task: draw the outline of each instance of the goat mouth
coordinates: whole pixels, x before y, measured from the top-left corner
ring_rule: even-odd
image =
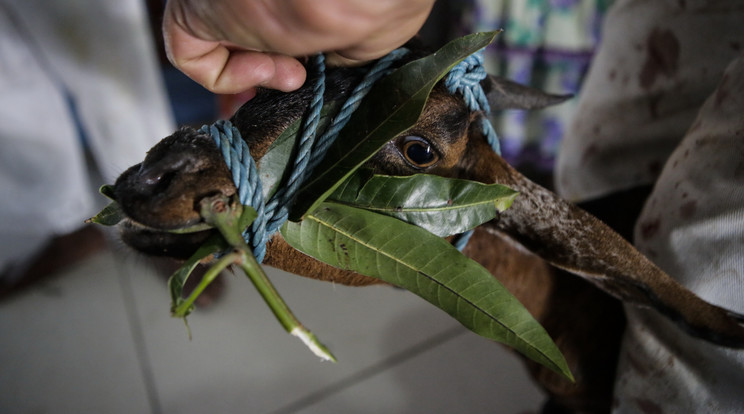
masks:
[[[127,217],[121,220],[117,226],[122,241],[131,248],[147,255],[171,257],[177,259],[187,259],[214,233],[214,229],[203,222],[193,225],[176,229],[161,229],[145,225]]]
[[[187,259],[194,253],[213,235],[217,232],[215,227],[205,221],[204,217],[200,211],[198,218],[186,219],[179,223],[170,222],[165,226],[160,225],[152,226],[152,219],[145,223],[138,220],[123,209],[121,219],[117,225],[122,241],[136,250],[149,255],[166,256],[178,259]],[[201,206],[198,210],[203,210],[205,203],[212,203],[212,199],[221,197],[233,203],[238,203],[236,195],[226,197],[220,192],[214,192],[199,198],[195,206]]]
[[[194,233],[214,229],[211,225],[206,223],[200,211],[202,202],[207,199],[217,196],[234,197],[234,195],[223,191],[215,190],[199,194],[176,197],[172,196],[159,198],[131,197],[126,193],[116,194],[110,197],[117,207],[121,220],[120,224],[133,231],[142,231],[159,232],[175,234],[183,234]]]
[[[139,222],[129,217],[125,217],[119,224],[120,227],[124,228],[128,231],[142,231],[157,232],[173,234],[186,234],[207,231],[214,229],[214,227],[202,221],[181,227],[175,228],[158,228],[149,226]]]

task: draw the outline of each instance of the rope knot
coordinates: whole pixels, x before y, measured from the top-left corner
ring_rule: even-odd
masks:
[[[487,78],[488,74],[483,66],[484,59],[483,56],[485,48],[469,56],[456,65],[447,75],[444,80],[444,85],[451,94],[460,94],[471,112],[482,112],[481,123],[481,127],[486,140],[496,153],[500,155],[500,146],[498,137],[489,119],[490,113],[490,105],[486,94],[482,87],[480,82]]]
[[[483,65],[483,49],[464,59],[451,70],[446,77],[444,83],[449,92],[453,94],[459,93],[463,98],[466,104],[471,111],[483,111],[487,116],[490,112],[490,106],[486,96],[480,84],[488,75]]]

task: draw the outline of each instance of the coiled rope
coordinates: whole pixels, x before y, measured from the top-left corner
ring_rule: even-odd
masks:
[[[489,118],[490,112],[490,105],[480,82],[488,76],[483,64],[483,49],[469,56],[453,68],[444,79],[444,85],[451,94],[460,94],[471,112],[481,112],[480,122],[483,133],[488,143],[497,154],[501,155],[500,144],[496,133]],[[458,250],[463,251],[473,234],[473,229],[459,235],[454,239],[453,244]]]
[[[287,181],[268,201],[264,200],[263,192],[255,162],[239,131],[226,119],[201,127],[200,132],[210,135],[220,150],[231,173],[233,181],[238,189],[239,201],[256,209],[258,216],[251,226],[243,232],[243,236],[252,249],[259,263],[263,261],[268,241],[279,229],[288,218],[288,209],[299,187],[323,158],[328,150],[372,86],[389,72],[391,65],[409,52],[401,47],[376,62],[353,91],[321,136],[316,138],[325,89],[325,62],[322,54],[316,55],[311,62],[316,78],[313,88],[313,98],[308,108],[306,117],[300,130],[297,155],[293,163],[293,168]],[[460,93],[470,110],[483,112],[482,127],[487,140],[494,150],[499,153],[498,139],[488,118],[490,107],[480,83],[487,75],[482,65],[483,59],[481,50],[470,56],[454,67],[445,78],[445,85],[452,94]],[[473,231],[461,235],[454,245],[462,250]]]
[[[446,76],[444,80],[444,85],[451,94],[460,94],[471,112],[481,112],[482,116],[480,118],[482,130],[487,141],[494,151],[501,156],[500,144],[496,133],[489,119],[491,110],[489,102],[480,82],[485,79],[488,75],[483,65],[484,58],[483,57],[484,50],[482,49],[470,55],[454,67]]]

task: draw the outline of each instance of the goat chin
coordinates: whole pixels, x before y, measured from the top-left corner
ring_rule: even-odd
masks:
[[[181,260],[189,258],[208,238],[214,234],[214,230],[209,230],[187,233],[173,233],[165,230],[153,228],[139,223],[129,218],[126,218],[119,223],[118,228],[121,239],[128,246],[144,254],[153,256],[168,257]]]

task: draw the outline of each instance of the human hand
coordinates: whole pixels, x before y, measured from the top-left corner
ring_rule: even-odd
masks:
[[[215,93],[232,94],[246,91],[259,86],[286,91],[295,90],[303,84],[306,76],[304,68],[296,58],[326,51],[328,65],[353,65],[381,57],[406,42],[416,34],[430,13],[434,0],[281,0],[266,1],[246,0],[169,0],[166,5],[163,28],[167,55],[172,64],[194,80]]]

